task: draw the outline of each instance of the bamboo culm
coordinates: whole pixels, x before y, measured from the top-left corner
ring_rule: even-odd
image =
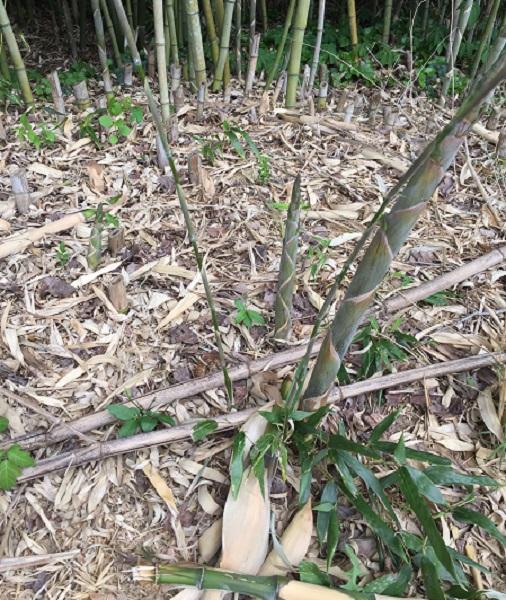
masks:
[[[429,146],[431,152],[423,164],[409,179],[390,212],[380,219],[376,233],[360,263],[325,337],[303,398],[304,408],[314,410],[323,403],[328,392],[334,383],[342,361],[363,316],[374,297],[375,292],[389,268],[393,259],[406,239],[429,199],[446,172],[489,93],[506,77],[506,56],[503,56],[463,103],[451,121]]]
[[[301,179],[299,174],[295,180],[293,186],[291,200],[287,213],[285,231],[275,304],[275,326],[274,339],[287,340],[291,330],[291,317],[296,279],[296,262],[300,227]]]
[[[309,81],[308,86],[308,90],[310,94],[312,94],[314,83],[319,62],[321,45],[324,25],[325,9],[325,0],[319,0],[318,14],[317,31],[314,50]]]
[[[113,94],[113,86],[108,64],[105,39],[104,28],[102,17],[100,9],[99,0],[91,0],[91,4],[92,8],[96,34],[99,59],[102,70],[102,77],[104,85],[104,90],[108,99],[112,98]]]
[[[170,115],[170,106],[168,84],[167,74],[166,51],[163,12],[163,0],[153,0],[153,16],[155,37],[156,55],[158,75],[158,80],[160,96],[161,116],[165,125],[167,125]]]
[[[301,57],[304,35],[308,19],[310,0],[298,0],[295,12],[293,26],[293,35],[291,47],[290,56],[288,67],[287,84],[285,103],[286,108],[293,108],[296,104],[297,90],[300,72]]]
[[[271,87],[272,82],[276,76],[281,62],[289,31],[292,24],[296,1],[297,0],[290,0],[285,19],[284,27],[281,38],[277,45],[276,56],[266,82],[266,91]]]
[[[220,46],[218,62],[215,68],[213,86],[213,91],[218,91],[222,88],[225,67],[229,54],[231,28],[235,3],[235,0],[225,0],[224,12],[220,38]]]

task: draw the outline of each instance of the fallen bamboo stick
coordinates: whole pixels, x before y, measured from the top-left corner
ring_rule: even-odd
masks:
[[[34,467],[26,468],[18,479],[18,483],[26,482],[56,471],[85,464],[91,462],[137,450],[171,443],[191,438],[194,425],[198,421],[192,421],[179,426],[95,444],[91,446],[39,461]],[[327,399],[328,404],[333,404],[347,398],[421,380],[428,377],[432,378],[452,373],[462,372],[506,362],[506,353],[489,353],[422,367],[381,377],[372,378],[363,382],[359,382],[333,390]],[[217,425],[216,431],[227,431],[241,425],[259,409],[255,407],[215,418]]]
[[[383,311],[392,312],[407,308],[415,302],[422,300],[436,292],[456,284],[476,274],[499,264],[506,259],[506,246],[503,246],[431,281],[397,294],[385,302]],[[49,431],[30,433],[11,440],[0,442],[0,451],[12,443],[20,443],[27,451],[54,444],[101,427],[114,423],[115,419],[107,411],[103,410],[77,419],[73,421],[56,425]],[[158,390],[135,399],[136,405],[155,410],[172,402],[224,386],[223,376],[220,370],[208,376]],[[305,355],[306,343],[275,354],[231,368],[229,373],[232,381],[246,379],[257,373],[276,369],[298,361]],[[320,348],[320,341],[314,344],[312,355],[316,355]]]
[[[0,572],[10,571],[18,569],[34,568],[54,562],[70,559],[76,557],[81,551],[79,549],[59,553],[36,555],[4,558],[0,559]]]

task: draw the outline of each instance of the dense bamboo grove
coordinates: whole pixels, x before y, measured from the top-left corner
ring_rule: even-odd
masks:
[[[150,54],[155,53],[164,120],[169,112],[167,79],[172,65],[182,64],[184,77],[192,83],[195,94],[202,84],[215,92],[228,88],[231,73],[238,78],[254,62],[254,75],[268,90],[274,81],[286,75],[286,107],[293,107],[302,99],[307,99],[307,86],[316,94],[324,82],[317,65],[322,64],[330,73],[330,82],[338,88],[355,79],[373,83],[383,67],[393,72],[406,66],[422,90],[434,96],[460,95],[490,56],[492,47],[500,42],[502,25],[506,17],[500,0],[450,2],[429,0],[419,5],[413,1],[394,3],[389,0],[333,2],[302,0],[289,0],[268,6],[265,2],[224,0],[129,0],[123,2],[128,21],[134,33],[142,60],[146,63]],[[88,36],[95,20],[96,40],[106,91],[110,93],[109,69],[105,67],[108,57],[118,70],[131,59],[113,3],[109,0],[76,3],[62,2],[60,11],[54,2],[34,4],[25,0],[0,5],[3,33],[0,60],[4,88],[11,78],[9,70],[10,64],[26,104],[32,100],[25,68],[16,38],[37,24],[37,19],[50,18],[73,60],[88,58],[83,52],[93,39]],[[258,56],[252,56],[256,33],[261,35]],[[305,64],[309,70],[309,79],[304,86],[303,74]]]

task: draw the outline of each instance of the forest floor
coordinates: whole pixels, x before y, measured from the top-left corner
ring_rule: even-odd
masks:
[[[79,139],[80,114],[67,98],[68,116],[54,144],[37,150],[16,135],[20,114],[12,107],[3,117],[7,138],[0,146],[0,199],[7,207],[10,169],[26,168],[34,206],[25,214],[4,213],[0,221],[0,244],[15,234],[118,197],[111,207],[125,233],[125,246],[116,258],[105,252],[98,270],[91,272],[86,262],[91,221],[49,237],[2,260],[0,275],[0,415],[8,416],[12,438],[51,426],[55,420],[69,421],[121,401],[217,371],[219,366],[208,310],[170,178],[157,167],[154,130],[140,87],[125,91],[144,112],[143,122],[121,143],[96,147],[89,138]],[[356,88],[351,91],[366,101],[356,109],[349,132],[332,126],[343,118],[336,108],[340,94],[332,93],[324,126],[287,121],[256,95],[249,99],[234,93],[229,104],[212,95],[206,104],[204,121],[197,123],[194,99],[188,95],[179,116],[179,137],[173,148],[216,299],[225,350],[232,365],[277,351],[272,339],[273,306],[285,211],[294,177],[301,173],[304,204],[297,291],[295,299],[293,343],[307,339],[322,298],[384,194],[448,118],[427,99],[400,89],[383,92],[382,104],[392,106],[400,114],[394,129],[371,124],[365,110],[373,91]],[[42,566],[0,572],[1,600],[39,598],[87,600],[163,598],[168,591],[131,584],[128,569],[142,560],[199,560],[198,539],[220,515],[228,490],[228,470],[232,433],[212,434],[199,443],[188,440],[110,458],[29,481],[0,496],[0,558],[74,551],[75,555]],[[401,417],[386,436],[449,457],[460,470],[505,480],[506,458],[496,452],[503,433],[495,428],[506,412],[506,379],[501,368],[486,369],[433,379],[351,399],[334,406],[331,421],[343,420],[351,436],[361,440],[394,407],[404,407]],[[463,148],[398,257],[380,292],[377,307],[398,290],[433,278],[504,244],[506,211],[504,169],[494,156],[494,145],[474,133],[469,138],[469,160]],[[505,348],[506,272],[501,266],[474,277],[428,303],[419,303],[380,323],[383,339],[394,339],[392,325],[416,337],[405,361],[393,363],[399,370]],[[505,549],[480,528],[442,520],[445,543],[462,551],[473,548],[478,561],[493,572],[482,576],[483,585],[504,591]],[[352,511],[343,522],[337,565],[344,570],[350,565],[342,551],[345,542],[353,544],[367,576],[381,572],[376,545],[364,521]],[[168,405],[167,410],[179,423],[195,418],[211,418],[229,412],[222,388]],[[236,409],[262,405],[294,365],[273,372],[268,371],[234,384]],[[477,488],[474,504],[506,534],[506,488]],[[296,466],[287,483],[275,478],[272,501],[280,530],[296,506]],[[260,184],[257,159],[244,141],[244,159],[236,152],[223,131],[223,119],[249,133],[258,150],[268,157],[269,173]],[[160,474],[173,492],[185,545],[177,545],[168,507],[144,473],[147,464]],[[115,438],[116,424],[76,439],[35,451],[37,460],[96,441]],[[214,143],[215,164],[204,161],[201,184],[189,184],[186,172],[190,152]],[[128,312],[118,312],[108,298],[107,287],[118,273],[126,280]],[[248,328],[234,320],[238,298],[263,315],[266,324]],[[346,364],[352,379],[359,372],[364,349],[354,345]],[[405,528],[418,531],[405,507],[396,506]],[[47,120],[47,110],[41,105],[32,111],[32,122]],[[307,557],[318,561],[316,538]],[[256,106],[258,121],[251,123],[250,107]],[[315,498],[322,483],[314,480]],[[455,489],[453,501],[466,493]]]

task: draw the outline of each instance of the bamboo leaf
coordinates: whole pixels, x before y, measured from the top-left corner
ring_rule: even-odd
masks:
[[[331,564],[337,548],[339,540],[339,522],[336,509],[335,509],[329,513],[329,519],[327,533],[327,557],[326,561],[327,571],[329,570]]]
[[[446,457],[433,454],[428,452],[410,449],[411,448],[406,448],[406,458],[437,465],[446,466],[451,465],[451,460]],[[378,441],[373,444],[375,449],[388,454],[393,454],[397,446],[398,445],[392,442]]]
[[[433,564],[426,556],[422,556],[421,563],[421,568],[427,596],[428,600],[445,600],[445,595],[440,585],[438,574]]]
[[[0,433],[1,433],[5,432],[8,428],[9,426],[9,422],[7,418],[3,416],[0,416]]]
[[[476,511],[462,507],[458,507],[452,511],[452,515],[457,521],[479,526],[506,547],[506,536],[500,532],[496,525],[486,516]]]
[[[499,483],[490,477],[479,475],[470,475],[457,472],[452,467],[438,466],[432,466],[425,469],[424,473],[428,477],[437,485],[478,485],[490,487],[495,487],[499,486]]]
[[[412,568],[410,564],[406,564],[401,567],[398,573],[395,580],[386,587],[384,589],[382,592],[385,595],[401,597],[406,595],[407,590],[412,576]]]
[[[376,442],[380,440],[384,433],[388,430],[398,417],[400,413],[400,410],[396,410],[391,413],[380,422],[373,430],[370,436],[369,440],[369,444],[372,445]]]
[[[418,491],[430,501],[439,505],[446,505],[446,502],[441,492],[433,483],[430,478],[426,476],[423,472],[406,465],[406,467],[412,479],[415,483],[418,489]]]
[[[302,582],[328,587],[332,587],[332,584],[329,575],[321,570],[317,565],[309,561],[305,560],[300,563],[299,568],[299,575]]]
[[[329,448],[336,450],[343,450],[359,454],[373,458],[381,458],[380,453],[376,450],[365,446],[356,442],[354,442],[339,434],[333,434],[329,439]]]
[[[398,469],[399,481],[399,486],[412,510],[416,514],[429,541],[432,546],[437,557],[450,574],[455,577],[455,572],[454,565],[444,541],[428,508],[423,497],[419,494],[417,486],[406,467],[402,467]]]
[[[241,431],[235,435],[232,448],[232,454],[230,467],[231,487],[233,498],[236,498],[239,491],[242,480],[244,470],[243,457],[246,441],[245,432]]]
[[[192,437],[193,441],[197,442],[202,440],[216,430],[218,426],[217,422],[213,420],[204,420],[195,424],[192,430]]]
[[[334,480],[328,481],[323,489],[320,499],[320,506],[325,505],[334,508],[337,500],[337,486]],[[330,515],[328,510],[323,512],[318,512],[316,526],[317,534],[320,545],[324,544],[326,542],[329,523],[330,521]],[[318,510],[316,506],[314,510]]]

